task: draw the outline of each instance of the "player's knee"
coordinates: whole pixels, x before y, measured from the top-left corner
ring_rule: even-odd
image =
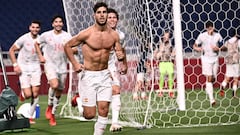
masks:
[[[113,86],[112,93],[112,95],[115,95],[120,94],[120,87],[118,86]]]
[[[100,108],[99,107],[98,112],[100,116],[107,117],[108,116],[109,108],[105,107],[106,108]]]
[[[32,92],[30,90],[26,89],[24,89],[24,95],[25,99],[28,99],[32,97]]]
[[[96,115],[96,108],[95,107],[93,108],[83,107],[83,115],[85,119],[93,119]]]
[[[83,114],[84,118],[87,119],[93,119],[96,115],[96,113],[90,112],[88,112],[84,111]]]

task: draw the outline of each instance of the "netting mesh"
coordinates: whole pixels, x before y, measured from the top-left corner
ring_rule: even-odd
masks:
[[[178,98],[174,99],[169,98],[166,94],[161,98],[157,96],[159,77],[158,65],[153,59],[153,52],[158,46],[163,32],[167,29],[173,34],[174,32],[173,10],[172,8],[173,4],[171,0],[104,0],[110,7],[115,8],[119,13],[120,17],[118,26],[120,30],[124,32],[126,36],[126,50],[129,69],[127,75],[121,76],[121,97],[122,105],[120,117],[123,125],[130,126],[139,126],[139,125],[160,127],[176,127],[199,126],[229,124],[240,124],[240,102],[239,98],[232,98],[231,93],[231,86],[226,91],[226,96],[221,98],[218,94],[218,89],[220,84],[224,77],[225,69],[224,59],[225,53],[220,53],[220,63],[218,76],[217,80],[214,84],[215,91],[214,96],[217,100],[217,104],[214,108],[210,106],[208,97],[205,92],[205,78],[201,73],[201,62],[199,58],[199,54],[192,51],[192,46],[198,35],[204,31],[204,23],[209,20],[214,21],[216,30],[219,31],[226,41],[229,37],[227,32],[231,29],[239,28],[240,12],[238,8],[240,4],[239,0],[233,0],[229,1],[223,0],[198,1],[194,0],[189,2],[181,0],[181,19],[182,35],[171,35],[171,40],[173,45],[178,44],[174,42],[175,36],[181,36],[183,44],[184,70],[184,78],[186,102],[186,111],[179,111],[177,101]],[[92,6],[98,1],[94,0],[63,0],[69,32],[73,35],[77,34],[81,30],[86,28],[94,23]],[[150,85],[147,88],[148,100],[132,100],[132,92],[135,86],[137,73],[136,66],[141,59],[150,61],[150,72],[147,77],[150,81]],[[79,117],[77,110],[71,107],[70,100],[74,92],[77,91],[77,77],[73,74],[71,80],[73,83],[69,91],[69,97],[65,107],[61,110],[63,115],[73,117]],[[178,91],[176,83],[173,87]],[[175,76],[175,81],[178,74],[176,71]],[[150,46],[147,50],[146,48],[150,43]]]

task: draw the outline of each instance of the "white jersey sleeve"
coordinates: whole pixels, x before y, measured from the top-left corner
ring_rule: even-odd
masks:
[[[125,38],[125,34],[121,31],[117,29],[118,30],[116,30],[119,35],[120,41],[121,46],[122,44],[122,48],[126,48],[124,47],[126,46],[124,42]]]

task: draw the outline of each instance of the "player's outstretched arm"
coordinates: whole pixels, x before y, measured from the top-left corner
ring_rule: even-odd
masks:
[[[74,70],[77,72],[79,72],[83,70],[84,66],[77,61],[74,56],[74,51],[73,47],[74,48],[82,43],[82,38],[83,40],[81,33],[79,33],[79,34],[71,38],[64,46],[64,50],[66,54],[66,55],[73,66]]]
[[[11,61],[13,64],[14,72],[18,73],[16,74],[21,74],[21,70],[17,63],[16,56],[15,57],[15,52],[21,50],[18,48],[17,47],[14,43],[9,50],[9,53]]]
[[[42,54],[40,47],[40,45],[37,41],[34,45],[35,46],[36,52],[38,56],[41,63],[45,63],[45,59]]]
[[[118,59],[118,61],[120,61],[122,63],[120,69],[120,74],[126,74],[127,72],[127,68],[128,70],[127,66],[127,62],[125,49],[121,47],[123,46],[120,44],[119,36],[118,35],[116,36],[117,38],[115,45],[115,49],[114,49],[116,53],[116,55]]]

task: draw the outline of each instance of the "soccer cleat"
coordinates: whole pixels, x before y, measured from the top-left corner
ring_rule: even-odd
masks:
[[[175,97],[173,92],[169,92],[169,96],[170,98],[174,98]]]
[[[159,92],[158,95],[158,97],[163,97],[163,92]]]
[[[109,130],[111,131],[109,132],[114,132],[121,131],[123,127],[117,124],[112,124]]]
[[[53,106],[48,105],[47,109],[45,113],[45,115],[46,119],[50,119],[52,116],[52,108]]]
[[[56,115],[52,114],[50,119],[49,122],[50,126],[56,126],[57,122],[56,124],[55,116]]]
[[[35,124],[36,123],[33,118],[29,118],[29,123],[31,124]]]
[[[24,103],[25,99],[23,96],[24,93],[21,91],[19,95],[19,99],[22,103],[23,101]]]
[[[224,90],[220,90],[219,95],[222,97],[224,97],[225,93]]]

